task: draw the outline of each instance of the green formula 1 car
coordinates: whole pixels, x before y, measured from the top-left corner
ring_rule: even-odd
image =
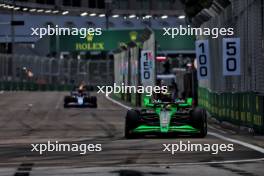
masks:
[[[144,100],[145,108],[141,109],[132,109],[127,112],[125,124],[125,138],[133,138],[141,136],[139,135],[156,134],[171,134],[174,136],[181,134],[189,134],[196,137],[205,137],[207,134],[207,118],[206,111],[201,108],[192,108],[192,98],[187,98],[186,100],[182,100],[176,99],[175,101],[171,102],[152,101],[146,97]]]

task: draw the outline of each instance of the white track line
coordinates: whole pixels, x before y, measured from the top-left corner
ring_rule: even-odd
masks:
[[[251,144],[235,139],[234,139],[224,136],[223,135],[212,132],[208,132],[209,135],[216,137],[223,140],[238,144],[251,149],[257,151],[261,153],[264,153],[264,148],[258,147],[260,146],[256,146],[252,144]],[[108,96],[106,96],[106,98],[114,103],[118,104],[120,106],[125,107],[123,108],[130,110],[128,109],[132,109],[132,108],[121,103],[113,99]],[[261,158],[262,161],[264,158]]]
[[[161,164],[157,163],[151,164],[147,164],[143,167],[161,167],[174,166],[178,166],[195,165],[201,165],[218,164],[225,164],[240,163],[244,163],[257,162],[264,161],[264,158],[259,158],[257,159],[248,159],[234,160],[220,161],[202,162],[195,162],[177,163],[167,163]],[[132,167],[142,167],[142,164],[121,164],[117,167],[115,168],[119,169],[120,168],[127,167],[131,168]],[[102,167],[89,167],[92,169],[98,169],[100,170],[110,168],[114,168],[116,167],[109,166],[104,166]],[[13,162],[15,163],[10,163],[9,166],[16,166],[22,163],[20,162]],[[6,163],[0,163],[0,166],[6,166]]]
[[[144,166],[153,166],[151,167],[159,166],[163,167],[170,166],[179,166],[184,165],[182,166],[189,165],[202,165],[219,164],[225,164],[240,163],[244,163],[255,162],[264,161],[264,158],[259,158],[255,159],[249,159],[233,160],[219,161],[203,162],[194,162],[178,163],[173,163],[151,164],[147,164]],[[122,167],[126,166],[133,167],[139,167],[143,165],[141,164],[137,164],[121,165],[123,164],[119,165]]]
[[[258,147],[260,146],[256,146],[252,144],[251,144],[238,140],[227,137],[213,132],[208,132],[208,134],[214,136],[223,140],[238,144],[251,149],[257,151],[261,153],[264,153],[264,148]]]
[[[57,101],[55,108],[57,110],[60,108],[61,102],[63,99],[63,95],[60,94],[60,96]]]
[[[105,96],[107,99],[116,104],[117,104],[122,107],[128,110],[132,109],[132,107],[127,106],[115,100],[108,96]]]
[[[210,128],[224,134],[226,134],[228,133],[220,129],[214,127],[210,125],[208,125],[208,128]]]

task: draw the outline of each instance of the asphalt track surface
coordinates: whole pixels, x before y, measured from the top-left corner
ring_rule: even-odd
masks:
[[[63,98],[68,92],[2,92],[0,95],[0,176],[33,176],[62,175],[66,176],[103,175],[123,176],[166,175],[242,175],[257,176],[264,175],[264,159],[263,148],[256,146],[254,142],[253,148],[246,145],[234,143],[234,152],[221,152],[215,155],[205,152],[176,152],[173,156],[168,152],[163,152],[164,148],[162,144],[171,144],[190,141],[191,143],[212,144],[226,144],[233,143],[225,139],[238,139],[238,141],[248,142],[246,136],[245,138],[230,131],[219,129],[213,127],[209,129],[210,134],[205,138],[201,139],[188,137],[170,138],[162,138],[150,137],[138,139],[127,140],[123,137],[124,125],[124,118],[127,110],[123,107],[106,98],[102,95],[97,95],[98,99],[98,108],[63,108]],[[31,144],[42,143],[47,143],[48,140],[55,142],[57,139],[60,143],[95,144],[102,144],[102,152],[89,152],[85,155],[81,155],[77,152],[48,152],[41,155],[37,152],[31,152]],[[218,133],[221,137],[213,135]]]

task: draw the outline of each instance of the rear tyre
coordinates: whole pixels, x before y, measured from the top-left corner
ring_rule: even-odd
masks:
[[[97,108],[97,97],[93,96],[91,98],[92,107]]]
[[[128,110],[125,121],[125,138],[130,139],[135,138],[137,137],[135,133],[132,132],[132,130],[136,128],[138,126],[139,114],[137,111],[133,110]]]
[[[64,99],[64,108],[68,108],[69,107],[68,102],[69,104],[69,99],[70,98],[66,97]]]
[[[206,110],[204,109],[199,108],[195,108],[192,114],[192,119],[193,127],[201,131],[197,134],[195,134],[195,137],[204,138],[207,134],[207,119]]]

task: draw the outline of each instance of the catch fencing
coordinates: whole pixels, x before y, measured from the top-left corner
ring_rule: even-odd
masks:
[[[14,55],[0,54],[0,89],[3,90],[68,90],[72,89],[73,85],[80,83],[81,81],[85,81],[88,85],[92,86],[103,85],[111,85],[113,82],[113,61],[108,59],[104,60],[92,60],[70,59],[63,59],[53,58],[34,56]]]
[[[243,125],[251,127],[258,131],[264,132],[264,125],[263,121],[264,115],[263,109],[264,105],[263,101],[264,89],[264,11],[263,0],[231,0],[231,4],[219,15],[210,19],[208,22],[203,23],[201,27],[218,28],[224,27],[226,28],[230,27],[234,28],[235,36],[236,37],[240,38],[241,73],[241,76],[223,76],[222,59],[222,41],[223,37],[219,36],[217,39],[207,38],[209,40],[210,52],[210,64],[211,72],[209,80],[199,80],[199,104],[205,107],[218,119],[232,122],[239,125]]]

